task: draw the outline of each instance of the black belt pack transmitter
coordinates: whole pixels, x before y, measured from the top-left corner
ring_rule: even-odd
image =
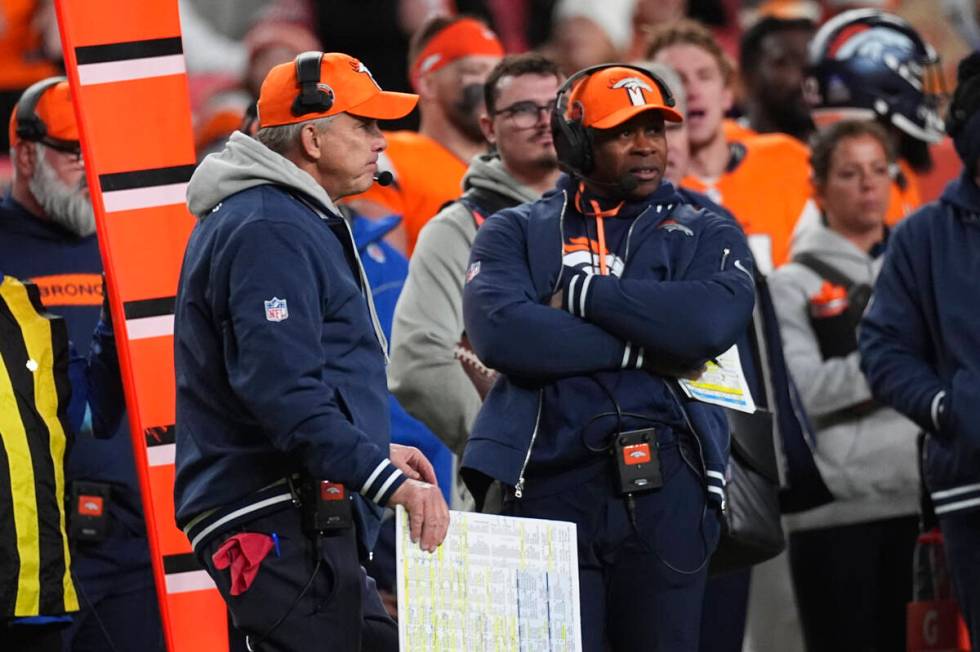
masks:
[[[653,427],[621,433],[615,436],[611,450],[616,464],[620,493],[627,494],[642,492],[658,488],[663,485],[660,457],[656,445],[656,432]]]
[[[75,542],[88,542],[92,543],[104,540],[108,533],[109,505],[111,486],[103,483],[75,481],[71,483],[70,507],[69,516],[69,538]]]
[[[304,530],[308,532],[320,532],[350,528],[353,524],[351,498],[343,484],[326,481],[305,481],[301,484],[300,495]]]

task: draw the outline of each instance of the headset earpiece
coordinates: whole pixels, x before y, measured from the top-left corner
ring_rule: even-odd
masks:
[[[592,129],[583,125],[581,111],[575,113],[574,109],[568,119],[568,96],[578,81],[604,69],[615,67],[632,69],[655,81],[666,106],[674,107],[676,102],[670,89],[660,77],[648,69],[630,64],[613,63],[593,66],[577,72],[565,80],[557,92],[555,105],[551,117],[551,127],[553,141],[560,167],[569,173],[584,177],[590,174],[594,165]]]
[[[295,60],[296,75],[300,91],[291,107],[292,114],[297,117],[312,113],[321,113],[329,111],[333,104],[334,97],[332,89],[324,84],[325,88],[321,88],[321,65],[323,52],[309,51],[298,55]]]
[[[36,113],[37,106],[44,93],[50,88],[66,80],[63,76],[44,79],[35,83],[25,90],[17,104],[16,114],[16,135],[18,139],[26,141],[41,142],[47,135],[47,126]]]

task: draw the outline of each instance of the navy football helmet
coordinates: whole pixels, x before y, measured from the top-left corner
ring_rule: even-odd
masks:
[[[914,139],[925,142],[937,142],[945,135],[939,108],[945,89],[938,55],[908,22],[897,16],[873,9],[855,9],[840,14],[821,26],[810,45],[803,91],[815,123],[820,126],[842,119],[876,119],[893,126]]]

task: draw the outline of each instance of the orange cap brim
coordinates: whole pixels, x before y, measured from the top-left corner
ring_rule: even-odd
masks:
[[[662,114],[665,121],[672,122],[683,122],[683,117],[675,110],[668,107],[664,107],[652,105],[642,105],[640,106],[631,106],[620,109],[589,125],[591,127],[597,129],[611,129],[621,124],[646,111],[658,111]]]
[[[406,116],[414,109],[418,101],[418,96],[413,94],[385,91],[381,91],[366,101],[346,109],[345,112],[356,116],[381,120],[392,120]]]

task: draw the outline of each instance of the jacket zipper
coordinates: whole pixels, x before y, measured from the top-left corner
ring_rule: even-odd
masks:
[[[567,191],[563,190],[562,192],[564,199],[562,208],[559,219],[559,224],[560,236],[559,240],[560,256],[560,261],[563,261],[559,268],[559,274],[551,290],[552,295],[560,286],[564,267],[563,262],[564,248],[564,220],[568,199]]]
[[[543,403],[543,388],[539,392],[539,399],[537,412],[534,426],[526,455],[519,473],[519,479],[514,492],[515,498],[522,499],[525,480],[524,474],[529,461],[538,432]]]
[[[633,221],[630,226],[627,233],[625,249],[623,259],[623,275],[625,275],[626,266],[629,258],[631,238],[634,230],[637,224],[647,213],[650,210],[651,206],[649,206],[641,212]]]
[[[519,472],[519,478],[514,491],[515,498],[522,498],[525,484],[525,479],[524,475],[529,461],[538,432],[543,403],[543,388],[539,393],[538,407],[534,427],[525,457],[524,461]],[[560,253],[563,257],[564,235],[564,219],[568,201],[567,191],[563,191],[564,200],[559,220],[560,237],[559,239]],[[562,264],[559,270],[559,274],[555,284],[552,288],[552,294],[560,285],[564,265]]]
[[[723,249],[720,268],[720,271],[724,271],[727,260],[731,252],[730,248],[726,248]]]

